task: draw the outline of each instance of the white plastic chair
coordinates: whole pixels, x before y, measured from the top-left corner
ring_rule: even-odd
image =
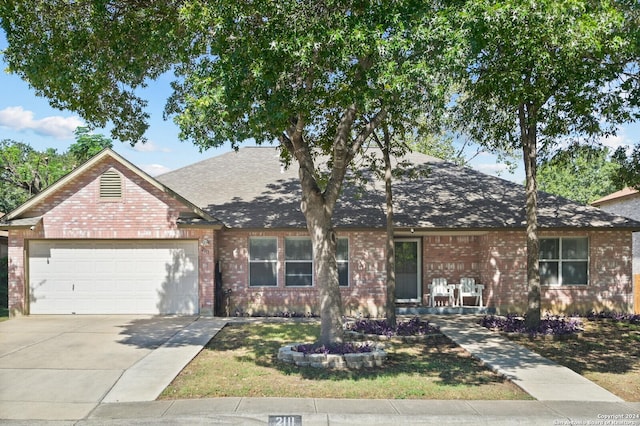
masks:
[[[460,285],[458,294],[459,302],[459,306],[464,306],[464,297],[475,297],[476,299],[475,304],[479,306],[479,307],[483,307],[483,302],[482,293],[485,285],[476,284],[474,278],[460,278]]]
[[[446,278],[434,278],[430,286],[430,305],[435,308],[435,297],[446,297],[448,301],[449,306],[453,306],[454,296],[452,288],[448,284]]]

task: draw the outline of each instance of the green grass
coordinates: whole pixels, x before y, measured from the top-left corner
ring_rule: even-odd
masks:
[[[296,342],[313,342],[319,334],[319,324],[298,322],[276,323],[231,324],[224,328],[184,370],[162,394],[160,399],[219,397],[302,397],[329,398],[410,399],[529,399],[528,395],[512,384],[483,367],[463,350],[442,336],[429,343],[394,344],[387,349],[388,359],[383,367],[357,370],[330,370],[296,366],[278,361],[276,356],[279,348],[285,344]]]
[[[584,331],[580,338],[565,340],[531,340],[525,336],[510,335],[510,339],[554,361],[571,369],[603,387],[626,401],[640,402],[640,326],[611,320],[591,321],[583,319]]]

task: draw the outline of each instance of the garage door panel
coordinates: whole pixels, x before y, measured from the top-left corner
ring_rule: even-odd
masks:
[[[32,241],[29,246],[30,300],[31,314],[66,314],[70,313],[85,314],[198,314],[198,250],[196,241],[173,240],[153,241],[49,241]]]

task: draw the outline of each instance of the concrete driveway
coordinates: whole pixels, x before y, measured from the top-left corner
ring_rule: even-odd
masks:
[[[15,318],[0,323],[0,419],[25,420],[76,420],[84,418],[100,403],[154,400],[181,370],[224,325],[226,321],[214,318],[169,316],[165,317],[85,315],[81,316],[35,316]]]

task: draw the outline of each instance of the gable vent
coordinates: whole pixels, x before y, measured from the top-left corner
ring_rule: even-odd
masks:
[[[100,199],[120,199],[122,196],[122,185],[121,176],[117,172],[113,171],[106,171],[100,178]]]

